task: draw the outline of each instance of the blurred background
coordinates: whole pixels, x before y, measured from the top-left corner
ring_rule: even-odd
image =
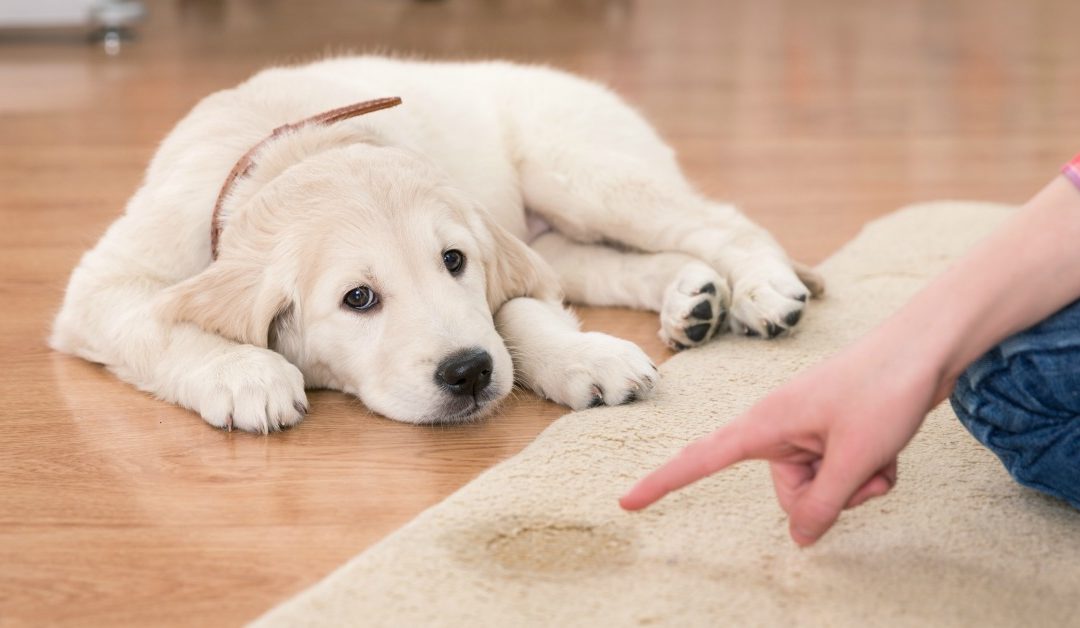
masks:
[[[606,0],[0,0],[0,396],[6,408],[0,445],[0,624],[214,625],[242,623],[312,583],[497,462],[516,453],[565,409],[520,392],[491,421],[469,426],[418,428],[380,419],[343,394],[313,391],[309,418],[298,428],[267,438],[212,430],[190,412],[158,402],[91,364],[51,352],[44,342],[72,266],[122,210],[162,137],[199,99],[264,67],[348,53],[380,53],[436,59],[502,58],[557,66],[609,84],[649,118],[677,152],[692,181],[713,197],[736,202],[804,262],[818,263],[872,219],[908,203],[949,198],[1021,203],[1080,148],[1080,2],[1071,0]],[[581,307],[585,326],[637,341],[658,362],[671,356],[655,336],[655,314]]]

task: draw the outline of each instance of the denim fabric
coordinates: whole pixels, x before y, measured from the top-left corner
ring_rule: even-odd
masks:
[[[971,365],[958,380],[951,399],[952,406],[960,420],[975,437],[996,454],[1013,477],[1020,483],[1065,500],[1080,510],[1080,301],[1076,301],[1035,326],[1007,339]]]

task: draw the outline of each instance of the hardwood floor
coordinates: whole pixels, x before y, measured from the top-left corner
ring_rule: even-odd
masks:
[[[1080,5],[1069,0],[786,1],[782,0],[504,0],[325,2],[160,0],[135,41],[114,58],[63,33],[0,32],[0,289],[5,305],[0,324],[0,393],[5,409],[0,443],[0,625],[232,625],[248,620],[327,573],[492,465],[518,451],[564,410],[521,391],[499,415],[478,426],[410,427],[369,415],[357,401],[326,391],[311,394],[312,412],[300,428],[268,437],[214,431],[192,414],[156,401],[90,364],[51,352],[44,341],[71,267],[122,209],[160,138],[202,95],[234,84],[261,66],[351,50],[373,50],[456,58],[497,57],[549,63],[606,81],[642,110],[678,150],[685,168],[705,192],[737,202],[803,260],[817,263],[871,219],[907,203],[949,197],[1019,203],[1080,148]],[[636,340],[658,361],[669,355],[655,337],[656,315],[611,309],[581,309],[586,326]]]

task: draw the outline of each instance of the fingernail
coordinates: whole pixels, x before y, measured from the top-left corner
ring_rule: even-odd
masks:
[[[816,541],[816,537],[806,530],[798,528],[792,528],[793,536],[796,543],[801,547],[805,547],[811,545]]]

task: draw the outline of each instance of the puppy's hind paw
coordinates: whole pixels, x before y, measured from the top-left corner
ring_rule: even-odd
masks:
[[[705,263],[693,262],[686,265],[666,290],[660,317],[661,326],[658,337],[672,350],[682,350],[703,344],[713,337],[722,327],[727,314],[730,292],[726,280]]]
[[[791,267],[776,265],[760,267],[735,281],[730,325],[734,333],[748,336],[773,338],[783,334],[797,325],[801,319],[807,303],[811,295],[811,289],[802,283]]]

